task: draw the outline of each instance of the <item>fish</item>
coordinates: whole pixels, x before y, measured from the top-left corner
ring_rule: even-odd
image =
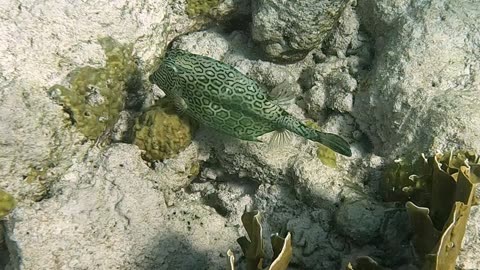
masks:
[[[195,54],[179,49],[170,49],[166,53],[158,68],[149,77],[150,82],[156,85],[165,92],[166,96],[172,99],[175,106],[180,113],[184,113],[204,125],[218,131],[243,140],[260,142],[258,137],[274,131],[271,141],[278,143],[288,142],[289,136],[292,132],[305,138],[322,144],[342,155],[350,157],[352,153],[349,144],[341,137],[335,134],[321,132],[306,125],[292,116],[282,108],[280,102],[269,95],[264,86],[243,74],[232,66],[209,57]]]

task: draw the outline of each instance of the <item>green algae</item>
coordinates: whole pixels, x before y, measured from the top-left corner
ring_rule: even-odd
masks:
[[[70,115],[71,121],[77,128],[77,129],[89,139],[97,139],[105,132],[111,128],[117,120],[120,112],[123,109],[126,93],[127,84],[137,69],[136,64],[132,55],[133,45],[127,45],[121,44],[110,37],[99,39],[99,42],[105,52],[106,60],[105,67],[97,68],[88,66],[77,68],[69,74],[69,86],[57,85],[52,86],[49,91],[58,101]]]
[[[220,0],[187,0],[186,12],[189,17],[191,18],[199,16],[204,16],[209,15],[211,14],[213,9],[217,7],[220,3]]]
[[[395,160],[392,164],[387,165],[384,171],[384,178],[380,185],[381,192],[384,200],[389,202],[396,201],[400,201],[404,202],[411,200],[421,204],[426,204],[429,196],[427,189],[430,177],[433,171],[432,165],[428,161],[424,155],[414,158],[407,157]]]
[[[47,168],[41,167],[31,167],[28,173],[24,176],[24,181],[34,187],[32,190],[34,190],[31,194],[30,199],[37,202],[43,200],[41,199],[45,198],[48,192],[49,188],[49,182],[47,178]]]
[[[0,190],[0,219],[4,218],[7,215],[15,208],[16,204],[16,202],[13,196],[1,189]]]

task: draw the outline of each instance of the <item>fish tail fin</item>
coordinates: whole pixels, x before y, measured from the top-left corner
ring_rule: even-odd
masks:
[[[341,137],[335,134],[329,133],[325,133],[315,130],[314,130],[316,134],[315,139],[314,141],[318,142],[326,146],[336,152],[343,155],[348,157],[352,156],[352,151],[351,153],[350,145]]]
[[[350,146],[346,140],[339,136],[335,134],[322,132],[315,129],[307,126],[301,122],[294,118],[290,116],[284,116],[280,124],[285,128],[301,136],[313,141],[318,142],[326,146],[336,152],[342,155],[350,157],[352,154]]]

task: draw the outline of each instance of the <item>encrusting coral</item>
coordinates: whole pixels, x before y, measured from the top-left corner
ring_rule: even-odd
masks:
[[[191,143],[192,136],[194,129],[187,118],[178,115],[173,107],[167,104],[165,100],[145,112],[137,118],[134,128],[134,139],[133,143],[141,149],[145,151],[143,157],[146,161],[162,160],[170,158],[176,155]]]
[[[127,84],[137,68],[136,64],[132,56],[133,46],[121,44],[111,38],[103,38],[98,40],[106,54],[106,66],[101,68],[96,68],[88,66],[79,68],[73,71],[69,75],[69,86],[55,85],[49,90],[51,96],[56,99],[70,115],[72,121],[79,131],[89,139],[97,139],[106,131],[114,125],[118,118],[120,111],[123,109],[126,92]]]

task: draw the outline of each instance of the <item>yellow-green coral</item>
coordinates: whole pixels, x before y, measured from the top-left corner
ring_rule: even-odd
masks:
[[[15,199],[11,195],[4,191],[0,189],[0,219],[1,219],[10,213],[11,209],[12,211],[16,204],[16,203]]]
[[[199,162],[198,161],[194,161],[196,162],[193,162],[191,166],[189,171],[189,175],[188,175],[189,177],[194,178],[198,176],[200,172],[201,167]]]
[[[72,121],[81,133],[90,139],[97,139],[104,132],[113,126],[117,119],[119,114],[123,107],[126,94],[126,87],[127,83],[136,70],[137,66],[132,56],[133,45],[123,45],[110,38],[103,38],[98,41],[106,53],[106,65],[102,68],[96,68],[87,66],[76,69],[69,74],[69,86],[55,85],[50,88],[50,92],[64,107],[67,112],[69,112]]]
[[[389,198],[396,198],[400,200],[407,198],[412,200],[406,203],[407,210],[414,233],[412,242],[417,254],[423,261],[423,270],[455,269],[455,263],[460,250],[471,206],[475,200],[475,187],[478,182],[478,174],[476,170],[479,162],[479,157],[470,151],[451,151],[443,154],[439,153],[432,157],[423,157],[414,161],[406,161],[398,162],[394,168],[387,171],[387,188],[383,191],[389,191],[393,186],[398,192]]]
[[[384,178],[380,185],[383,197],[385,201],[401,201],[405,202],[408,200],[412,200],[425,205],[428,196],[426,189],[433,169],[424,156],[416,158],[404,158],[395,160],[393,163],[385,167],[384,174]]]
[[[241,218],[244,227],[248,234],[248,238],[244,236],[237,239],[237,241],[241,247],[241,248],[246,260],[246,270],[286,270],[293,255],[291,235],[289,231],[286,237],[282,238],[277,234],[271,236],[271,241],[273,252],[273,260],[269,267],[263,269],[263,262],[265,257],[264,246],[261,223],[261,214],[257,211],[253,211],[249,212],[245,211]],[[235,258],[232,251],[228,249],[227,253],[229,269],[231,270],[235,270]]]
[[[190,144],[193,130],[188,120],[177,115],[172,107],[164,103],[151,108],[142,114],[136,121],[134,129],[134,144],[145,151],[143,158],[148,161],[159,160],[170,158],[176,155]]]
[[[218,6],[220,2],[220,0],[187,0],[187,3],[186,12],[189,17],[194,17],[199,16],[208,15],[211,13],[212,9]]]

